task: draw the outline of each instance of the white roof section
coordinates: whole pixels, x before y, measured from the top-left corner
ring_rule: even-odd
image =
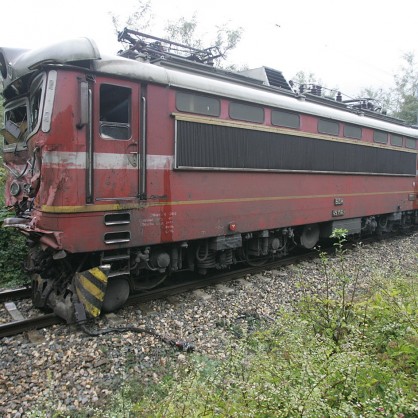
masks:
[[[186,67],[167,68],[163,66],[116,56],[101,56],[95,42],[88,38],[77,38],[34,50],[23,50],[0,48],[0,62],[4,88],[23,76],[35,71],[44,65],[75,65],[81,61],[90,61],[92,70],[110,76],[123,77],[144,82],[154,83],[227,98],[312,115],[319,117],[333,119],[343,122],[399,134],[418,139],[418,130],[397,124],[363,115],[361,112],[356,113],[346,110],[311,102],[296,94],[286,91],[270,88],[257,83],[245,82],[241,78],[226,77],[227,71],[223,71],[221,76],[216,71],[198,72]],[[87,71],[92,71],[83,67],[79,67]]]
[[[186,69],[182,71],[176,69],[166,68],[146,62],[140,62],[120,57],[104,58],[95,62],[95,69],[99,72],[111,75],[127,77],[147,82],[151,82],[207,94],[219,96],[257,104],[279,108],[285,110],[313,115],[319,117],[333,119],[347,123],[399,134],[418,139],[418,130],[365,116],[361,112],[355,113],[307,101],[297,95],[281,94],[279,90],[275,91],[265,89],[256,85],[252,86],[244,85],[235,80],[218,79],[210,73],[206,76],[190,72]]]

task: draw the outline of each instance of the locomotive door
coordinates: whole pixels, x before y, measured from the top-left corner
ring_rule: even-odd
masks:
[[[93,189],[94,200],[133,200],[139,196],[139,109],[140,89],[138,85],[127,81],[101,81],[98,77],[94,85],[93,106]]]

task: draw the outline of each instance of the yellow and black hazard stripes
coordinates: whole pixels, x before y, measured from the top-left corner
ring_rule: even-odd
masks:
[[[98,266],[85,271],[81,272],[75,274],[74,281],[75,286],[78,298],[83,305],[87,313],[92,317],[96,317],[100,315],[101,310],[107,287],[108,277],[104,270]]]

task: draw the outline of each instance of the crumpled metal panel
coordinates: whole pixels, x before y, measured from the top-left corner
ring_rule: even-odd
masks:
[[[0,69],[3,80],[3,85],[5,89],[16,80],[25,75],[30,73],[43,64],[51,63],[62,64],[80,61],[93,60],[101,59],[99,51],[94,41],[89,38],[76,38],[59,42],[55,44],[36,49],[31,50],[7,48],[0,47]]]

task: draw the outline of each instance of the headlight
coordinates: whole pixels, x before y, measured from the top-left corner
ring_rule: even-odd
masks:
[[[12,184],[10,186],[10,193],[12,196],[16,196],[20,193],[21,189],[20,184],[16,182],[12,182]]]

